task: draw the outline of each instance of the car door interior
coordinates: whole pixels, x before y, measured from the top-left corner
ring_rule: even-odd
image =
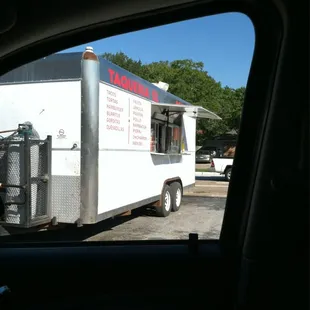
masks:
[[[12,26],[1,27],[0,57],[1,61],[0,75],[22,64],[72,46],[123,33],[207,15],[237,11],[247,14],[254,24],[256,37],[255,48],[248,81],[240,129],[220,240],[200,240],[198,235],[191,234],[187,240],[176,241],[104,242],[81,242],[68,238],[66,242],[45,241],[27,242],[20,238],[7,237],[0,240],[0,285],[7,285],[10,292],[0,300],[0,309],[57,309],[177,309],[181,308],[194,309],[202,306],[206,309],[259,309],[284,305],[296,306],[304,301],[298,276],[306,277],[299,261],[307,257],[305,248],[306,216],[308,209],[307,169],[308,129],[308,103],[302,95],[304,83],[297,70],[304,70],[304,52],[299,35],[302,31],[302,3],[296,5],[290,0],[235,0],[187,1],[183,0],[155,1],[96,1],[72,5],[69,1],[45,3],[34,1],[17,1],[6,8],[0,14],[12,22]],[[294,149],[293,157],[282,156],[284,144]],[[296,204],[296,194],[300,202]]]

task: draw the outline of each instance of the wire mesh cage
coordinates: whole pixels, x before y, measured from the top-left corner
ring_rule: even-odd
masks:
[[[24,135],[15,137],[12,139],[4,139],[0,140],[0,201],[2,205],[1,219],[0,223],[7,226],[30,227],[39,225],[50,222],[50,196],[51,192],[50,188],[51,172],[51,138],[49,135],[46,140],[40,140],[30,139],[26,132]]]

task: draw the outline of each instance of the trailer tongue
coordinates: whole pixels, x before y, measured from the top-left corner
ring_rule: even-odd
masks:
[[[0,116],[0,123],[3,128],[0,141],[0,201],[5,206],[0,225],[27,228],[62,223],[83,225],[96,223],[100,221],[145,205],[153,205],[158,216],[167,217],[171,211],[179,211],[183,192],[195,183],[196,118],[221,119],[215,114],[202,107],[194,106],[183,100],[103,59],[99,59],[90,47],[84,53],[56,54],[17,69],[0,78],[0,107],[3,112]],[[11,128],[15,128],[19,124],[24,124],[18,127],[17,134],[12,136]],[[31,123],[22,123],[26,119],[30,119]],[[38,131],[36,135],[32,123]]]

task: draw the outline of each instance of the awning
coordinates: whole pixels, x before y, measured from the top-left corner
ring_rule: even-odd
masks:
[[[180,105],[174,104],[158,103],[152,102],[152,105],[160,108],[169,110],[170,113],[176,112],[181,113],[185,113],[187,116],[195,118],[200,118],[213,119],[222,120],[219,116],[212,112],[200,106],[190,105]]]

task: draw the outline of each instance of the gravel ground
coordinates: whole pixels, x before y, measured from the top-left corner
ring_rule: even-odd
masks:
[[[112,227],[105,231],[87,239],[87,241],[122,240],[139,240],[182,239],[187,239],[189,233],[198,233],[200,239],[217,239],[219,236],[222,222],[226,199],[221,197],[204,197],[184,196],[183,200],[183,204],[180,210],[175,213],[171,213],[167,218],[162,218],[151,216],[153,214],[140,214],[127,217],[127,219],[124,217],[122,222],[119,225]]]

